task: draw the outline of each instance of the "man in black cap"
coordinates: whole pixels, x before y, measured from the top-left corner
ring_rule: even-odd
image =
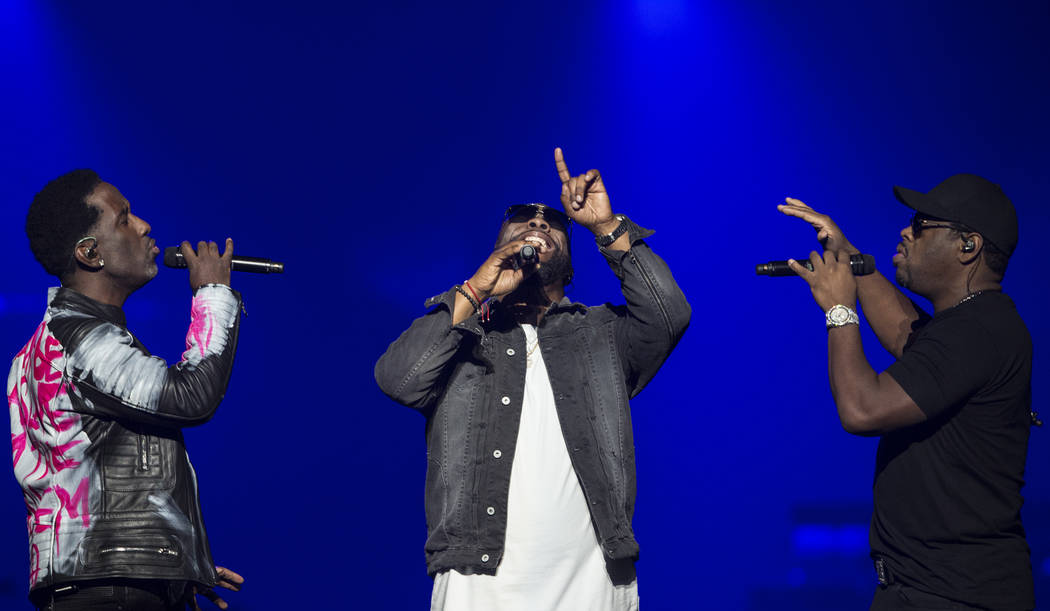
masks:
[[[843,427],[853,435],[879,435],[870,538],[879,584],[870,609],[976,609],[1021,610],[1034,608],[1031,564],[1020,515],[1024,469],[1032,414],[1030,390],[1032,347],[1029,332],[1000,284],[1018,239],[1015,208],[997,185],[973,174],[954,175],[926,193],[895,187],[896,198],[916,212],[903,231],[893,260],[898,284],[931,301],[935,313],[930,317],[880,274],[853,277],[848,256],[859,253],[830,218],[789,197],[778,210],[811,223],[825,248],[823,257],[811,252],[812,272],[793,260],[788,264],[809,284],[817,304],[825,311],[828,338],[830,386]],[[883,346],[898,359],[885,372],[876,373],[864,356],[855,305],[859,296],[867,320]]]

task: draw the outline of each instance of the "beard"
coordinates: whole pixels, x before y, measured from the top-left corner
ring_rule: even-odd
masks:
[[[566,252],[558,248],[553,254],[550,260],[546,263],[541,265],[535,274],[543,287],[559,282],[564,286],[568,284],[572,277],[573,273],[570,255]]]

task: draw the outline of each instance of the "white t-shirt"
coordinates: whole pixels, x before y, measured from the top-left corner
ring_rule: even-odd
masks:
[[[542,357],[535,328],[531,325],[522,325],[526,338],[527,366],[523,405],[510,482],[504,555],[495,575],[463,575],[453,570],[440,573],[435,578],[431,607],[432,611],[634,611],[638,609],[637,582],[622,586],[614,586],[606,571],[604,559],[594,531],[585,498],[569,457],[556,410],[553,393]]]

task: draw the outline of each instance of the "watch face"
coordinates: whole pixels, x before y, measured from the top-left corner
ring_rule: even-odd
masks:
[[[849,319],[849,310],[845,307],[841,305],[836,305],[828,311],[828,319],[832,324],[841,325],[846,324]]]

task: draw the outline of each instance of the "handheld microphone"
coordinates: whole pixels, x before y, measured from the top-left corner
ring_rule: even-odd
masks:
[[[850,256],[850,264],[853,275],[857,276],[870,274],[874,272],[876,268],[874,256],[866,254],[854,254]],[[756,265],[756,274],[770,276],[793,276],[797,275],[788,265],[786,260],[780,261],[773,261],[769,263]],[[804,258],[794,259],[799,263],[811,271],[813,271],[812,264],[807,256]]]
[[[515,261],[518,267],[521,267],[533,264],[538,262],[538,253],[535,247],[529,244],[525,244],[521,248],[518,253],[515,254]]]
[[[280,262],[275,262],[268,259],[233,255],[230,268],[234,271],[240,271],[258,273],[284,273],[284,264]],[[164,264],[171,268],[187,268],[186,261],[178,246],[166,248],[164,254]]]

